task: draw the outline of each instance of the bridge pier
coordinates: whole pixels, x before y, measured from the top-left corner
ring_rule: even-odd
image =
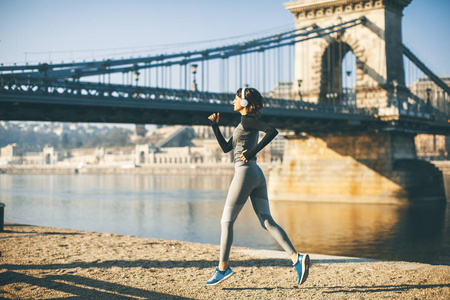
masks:
[[[430,163],[417,159],[413,134],[394,132],[379,132],[370,134],[366,133],[325,134],[313,136],[293,136],[287,137],[283,163],[271,171],[269,185],[269,199],[274,200],[286,200],[320,202],[397,203],[404,203],[420,201],[445,201],[445,195],[442,172]]]

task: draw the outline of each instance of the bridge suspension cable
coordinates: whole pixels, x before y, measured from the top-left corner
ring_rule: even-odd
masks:
[[[169,67],[173,65],[178,65],[185,66],[189,64],[219,59],[227,59],[238,56],[242,58],[243,55],[260,52],[264,52],[273,49],[293,45],[300,42],[316,38],[318,38],[356,26],[364,22],[364,18],[360,18],[323,28],[319,28],[310,26],[292,30],[245,42],[236,44],[202,50],[137,58],[84,62],[57,64],[46,64],[14,66],[6,66],[0,67],[3,76],[13,75],[21,78],[54,80],[67,79],[77,79],[95,75],[116,73],[137,72],[142,69],[147,69],[163,67]],[[240,72],[241,83],[243,81],[242,71]]]
[[[432,72],[409,48],[403,45],[405,73],[406,85],[401,85],[395,82],[393,85],[394,94],[398,100],[398,105],[400,112],[407,113],[415,112],[425,114],[432,114],[436,120],[448,121],[450,110],[450,101],[449,103],[450,88],[445,81]],[[449,82],[450,78],[442,77]]]

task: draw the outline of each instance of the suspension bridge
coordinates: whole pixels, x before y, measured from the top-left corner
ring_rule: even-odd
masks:
[[[341,39],[349,32],[373,27],[373,22],[363,16],[325,26],[314,23],[291,30],[236,43],[199,50],[182,51],[178,53],[149,55],[145,57],[95,60],[66,63],[46,62],[35,64],[0,66],[0,120],[26,120],[47,121],[206,125],[206,115],[217,110],[222,113],[224,125],[235,125],[237,119],[231,105],[235,90],[246,85],[257,88],[265,94],[266,106],[263,116],[279,129],[288,128],[296,131],[317,132],[360,130],[391,130],[436,133],[447,133],[450,127],[448,95],[450,91],[449,86],[438,77],[405,46],[401,49],[405,63],[417,80],[425,76],[435,88],[432,94],[414,94],[402,78],[388,78],[379,74],[371,74],[364,62],[360,49],[354,49]],[[301,53],[307,44],[318,40],[329,45],[320,56],[319,84],[315,86],[309,85],[307,76],[298,74],[308,65],[302,63]],[[386,101],[360,101],[357,95],[375,87],[371,84],[355,82],[359,72],[365,72],[377,80],[375,89],[387,92]],[[217,80],[219,90],[211,91],[212,82]],[[276,90],[282,84],[287,87],[286,91]],[[372,93],[372,99],[380,94]],[[409,75],[409,84],[413,83]]]
[[[246,84],[262,91],[266,102],[262,117],[279,129],[288,129],[296,132],[286,139],[283,162],[271,172],[269,188],[270,199],[290,200],[395,203],[413,199],[444,199],[442,173],[429,163],[417,159],[413,138],[417,133],[450,134],[449,85],[433,72],[402,42],[401,21],[403,10],[412,0],[300,0],[286,3],[285,7],[295,16],[295,29],[225,45],[141,57],[119,58],[106,57],[100,60],[32,64],[0,66],[0,120],[20,120],[163,124],[206,125],[209,113],[220,111],[222,125],[236,125],[240,116],[231,109],[235,91]]]

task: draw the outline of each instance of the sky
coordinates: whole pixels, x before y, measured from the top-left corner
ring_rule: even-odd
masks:
[[[174,0],[168,1],[144,0],[0,0],[0,63],[16,63],[44,61],[52,60],[56,62],[81,58],[89,59],[106,53],[119,54],[125,53],[124,57],[142,50],[163,45],[214,40],[240,36],[245,40],[245,36],[255,33],[260,36],[268,32],[279,32],[293,27],[294,17],[282,4],[289,1],[265,0],[229,0],[225,1],[211,0]],[[448,15],[450,8],[450,0],[413,0],[409,6],[405,8],[403,20],[403,42],[438,75],[450,74],[450,19]],[[192,49],[205,48],[208,44],[187,45]]]
[[[214,40],[246,35],[257,32],[262,35],[268,28],[277,32],[293,27],[294,18],[284,7],[281,1],[263,0],[252,1],[232,0],[223,1],[211,0],[172,0],[168,1],[146,0],[72,0],[0,0],[0,62],[5,64],[46,61],[50,59],[57,63],[61,60],[70,61],[79,57],[89,59],[93,56],[109,53],[128,53],[148,48],[158,48],[162,45]],[[201,49],[206,48],[207,44],[201,44]],[[55,53],[60,50],[64,53]]]
[[[228,44],[237,40],[245,40],[294,28],[294,17],[282,4],[290,1],[268,0],[172,0],[168,1],[156,0],[0,0],[0,63],[7,64],[18,63],[55,62],[97,58],[145,55],[152,50],[158,53],[176,52],[187,49],[194,50],[207,48],[208,46]],[[404,10],[403,25],[403,42],[437,75],[450,75],[450,17],[450,0],[414,0]],[[184,47],[179,46],[168,48],[168,45],[187,43]],[[154,50],[163,48],[168,50]]]

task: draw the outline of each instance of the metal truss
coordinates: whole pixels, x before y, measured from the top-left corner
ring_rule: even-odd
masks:
[[[133,100],[130,105],[135,106],[137,100],[142,105],[150,105],[158,103],[164,105],[170,106],[172,104],[183,103],[187,104],[192,103],[207,105],[208,109],[213,109],[219,106],[226,107],[230,107],[233,101],[235,95],[227,93],[215,93],[173,89],[168,89],[111,84],[103,84],[87,82],[63,82],[39,80],[34,80],[15,78],[4,78],[0,76],[0,96],[3,95],[3,101],[8,98],[8,95],[14,95],[15,102],[21,97],[25,97],[29,95],[44,96],[58,96],[58,99],[69,99],[73,98],[82,99],[89,99],[93,104],[99,99],[122,100],[125,104],[127,100]],[[270,98],[265,98],[265,111],[271,114],[281,117],[288,112],[296,113],[303,112],[314,114],[321,113],[325,118],[336,119],[346,118],[367,119],[373,119],[377,112],[376,108],[358,108],[354,106],[321,104],[312,103],[301,101]],[[87,104],[83,100],[83,105]]]

